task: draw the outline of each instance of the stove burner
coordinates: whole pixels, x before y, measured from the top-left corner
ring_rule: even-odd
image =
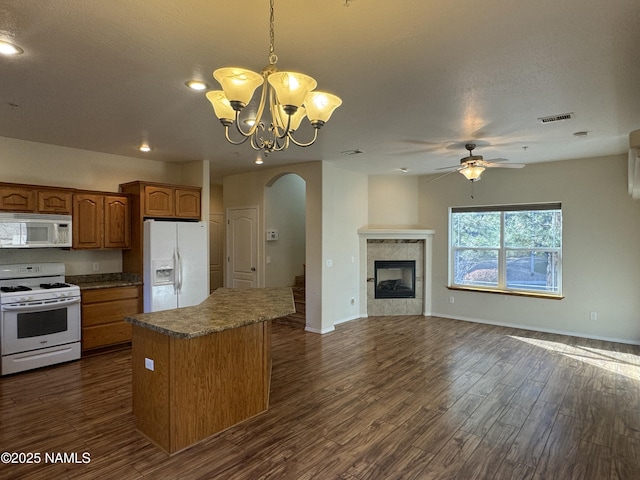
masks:
[[[42,283],[44,284],[40,284],[40,287],[44,289],[51,289],[60,288],[69,287],[70,285],[63,283]]]
[[[10,292],[14,292],[29,291],[32,289],[30,288],[25,286],[19,285],[17,286],[10,286],[0,287],[0,291],[9,293]]]

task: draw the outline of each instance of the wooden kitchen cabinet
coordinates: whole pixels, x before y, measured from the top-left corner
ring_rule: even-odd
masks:
[[[124,321],[124,317],[142,312],[142,286],[126,286],[120,287],[91,289],[82,291],[82,353],[92,350],[119,345],[131,341],[131,325]]]
[[[112,195],[92,193],[81,193],[73,195],[73,249],[90,249],[113,248],[128,249],[131,244],[131,224],[130,201],[128,197],[123,195]]]
[[[72,195],[71,191],[65,190],[36,190],[37,200],[37,210],[39,213],[60,214],[72,214]]]
[[[21,212],[35,212],[36,208],[36,201],[35,190],[26,187],[14,186],[0,186],[0,210],[4,211]]]
[[[58,188],[44,188],[37,186],[18,184],[2,184],[0,187],[0,211],[57,214],[66,214],[68,215],[72,213],[72,194],[70,189]]]
[[[104,198],[104,248],[119,248],[123,249],[130,248],[131,244],[131,212],[130,199],[124,196],[106,195]]]
[[[95,249],[102,248],[103,244],[102,238],[103,232],[104,206],[104,196],[95,194],[75,194],[73,200],[73,220],[72,224],[73,228],[72,232],[74,249]]]
[[[172,187],[157,186],[153,185],[144,185],[144,216],[151,217],[174,217],[174,188]]]
[[[122,192],[135,195],[139,200],[139,217],[144,218],[183,219],[200,220],[201,214],[201,188],[188,186],[154,183],[138,181],[119,185]]]
[[[201,193],[199,188],[188,188],[180,187],[175,189],[175,213],[176,217],[185,218],[200,219],[201,215]]]

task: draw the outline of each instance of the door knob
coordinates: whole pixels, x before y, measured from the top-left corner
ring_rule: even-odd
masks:
[[[256,270],[256,268],[255,267],[251,267],[251,271],[255,272]]]

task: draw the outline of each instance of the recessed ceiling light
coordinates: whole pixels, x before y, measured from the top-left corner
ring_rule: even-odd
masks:
[[[144,143],[139,146],[139,150],[146,153],[151,151],[151,147],[146,143]]]
[[[4,41],[0,41],[0,54],[8,56],[17,55],[24,53],[24,50],[18,46]]]
[[[397,169],[403,173],[407,173],[409,170],[409,169],[405,167],[402,167]]]
[[[589,134],[588,133],[587,131],[580,131],[573,133],[573,136],[578,137],[585,137]]]
[[[207,90],[208,86],[205,82],[197,80],[191,80],[185,83],[185,85],[189,88],[193,90],[200,91]]]

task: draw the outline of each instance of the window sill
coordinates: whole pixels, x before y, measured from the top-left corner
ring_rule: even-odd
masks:
[[[564,296],[560,295],[530,292],[518,292],[514,291],[493,289],[481,288],[468,287],[456,286],[447,286],[447,289],[452,290],[465,291],[469,291],[483,293],[488,293],[504,295],[517,296],[555,300],[560,300],[564,299]]]

